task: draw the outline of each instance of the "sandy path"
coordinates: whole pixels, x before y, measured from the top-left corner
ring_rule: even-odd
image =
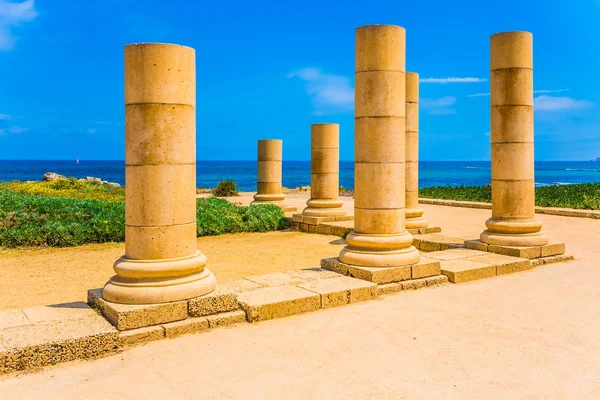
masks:
[[[60,248],[0,250],[0,310],[74,301],[85,300],[87,289],[101,287],[114,274],[112,263],[123,254],[124,245],[112,243],[79,246],[75,248]],[[269,232],[264,233],[235,234],[198,238],[198,246],[209,259],[208,267],[215,275],[219,281],[224,281],[242,278],[251,275],[285,270],[320,266],[320,258],[336,256],[343,245],[337,236],[313,235],[296,232]]]

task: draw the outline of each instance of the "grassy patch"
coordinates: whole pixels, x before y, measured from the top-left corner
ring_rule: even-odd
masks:
[[[23,194],[39,196],[85,199],[93,199],[105,201],[124,201],[125,197],[125,191],[124,187],[113,187],[79,180],[76,178],[66,178],[48,182],[42,181],[0,183],[0,189]]]
[[[600,210],[600,183],[586,183],[582,184],[560,185],[545,186],[536,188],[536,206],[551,207],[581,209]],[[466,186],[448,187],[434,187],[419,189],[419,196],[425,198],[445,199],[451,200],[482,202],[491,202],[491,187]]]
[[[3,186],[0,190],[0,246],[8,247],[27,246],[49,246],[62,247],[75,246],[87,243],[124,242],[125,213],[123,201],[102,201],[98,200],[60,197],[37,196],[7,191]],[[271,205],[259,205],[247,207],[234,205],[223,199],[212,197],[197,199],[197,236],[203,236],[239,232],[259,232],[272,231],[285,228],[288,224],[284,214],[278,207]]]

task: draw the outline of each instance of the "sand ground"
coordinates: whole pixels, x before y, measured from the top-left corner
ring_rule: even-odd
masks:
[[[243,325],[175,339],[153,342],[107,358],[52,367],[36,373],[0,378],[0,392],[4,398],[110,399],[114,398],[241,399],[339,399],[449,399],[600,399],[600,291],[597,283],[600,277],[599,220],[538,215],[551,239],[567,241],[567,251],[577,257],[577,261],[540,267],[526,272],[467,283],[392,295],[373,301],[250,325]],[[432,224],[443,226],[444,234],[477,237],[491,211],[437,206],[423,206]],[[301,267],[290,255],[287,267]]]

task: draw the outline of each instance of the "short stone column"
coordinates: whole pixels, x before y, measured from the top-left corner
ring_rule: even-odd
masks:
[[[282,140],[258,140],[258,154],[257,177],[257,192],[254,196],[254,201],[250,204],[271,204],[276,205],[285,211],[292,211],[297,208],[291,207],[285,202],[285,196],[282,192]]]
[[[428,222],[423,216],[424,210],[419,207],[418,199],[419,169],[419,78],[418,73],[406,72],[406,79],[405,130],[405,156],[406,174],[405,209],[406,220],[405,224],[407,229],[427,228]]]
[[[358,28],[356,34],[355,95],[355,183],[354,230],[345,237],[348,244],[340,253],[339,260],[347,264],[371,267],[386,267],[411,265],[420,262],[420,253],[412,246],[413,236],[405,230],[405,29],[399,26],[385,25],[371,25]]]
[[[346,212],[342,207],[343,203],[339,197],[339,124],[311,124],[311,197],[307,202],[308,207],[303,210],[303,216],[320,217],[334,217],[345,216]]]
[[[102,295],[106,301],[128,304],[149,304],[171,302],[201,296],[215,290],[216,278],[205,266],[208,259],[197,249],[196,234],[196,151],[195,106],[196,102],[195,71],[195,52],[192,48],[168,44],[145,43],[128,45],[125,49],[125,130],[126,151],[125,255],[114,263],[115,274],[104,287]]]
[[[492,170],[492,217],[486,223],[487,229],[480,236],[481,241],[489,244],[513,246],[529,246],[544,245],[548,243],[548,237],[541,231],[542,223],[535,219],[534,150],[533,113],[533,75],[532,34],[528,32],[506,32],[492,35],[490,44],[491,90],[491,148]]]

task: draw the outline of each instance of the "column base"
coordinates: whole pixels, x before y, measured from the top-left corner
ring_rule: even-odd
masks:
[[[342,208],[343,203],[341,200],[327,199],[311,199],[307,201],[307,207],[303,210],[302,215],[312,217],[339,217],[344,216],[347,214],[346,210]]]
[[[249,205],[269,204],[277,206],[282,209],[282,211],[286,212],[295,211],[298,209],[294,206],[292,206],[288,205],[285,201],[261,201],[255,200]]]
[[[420,253],[415,247],[411,245],[413,239],[411,235],[407,232],[400,234],[380,235],[382,234],[364,234],[353,231],[345,237],[348,245],[340,252],[339,259],[342,263],[353,265],[368,267],[394,267],[412,265],[420,262]]]
[[[108,301],[121,304],[157,304],[184,300],[205,295],[213,291],[216,286],[216,279],[212,273],[204,267],[206,263],[206,257],[198,250],[194,256],[179,259],[159,260],[134,260],[123,257],[116,261],[114,268],[118,275],[111,277],[104,287],[101,296]]]
[[[542,246],[548,244],[548,238],[546,234],[541,232],[542,222],[535,220],[507,220],[495,218],[490,218],[486,223],[487,229],[480,236],[480,240],[485,243],[492,245],[515,246]]]
[[[426,218],[423,217],[424,210],[419,208],[405,208],[405,229],[415,229],[424,228],[428,226],[428,222]]]

